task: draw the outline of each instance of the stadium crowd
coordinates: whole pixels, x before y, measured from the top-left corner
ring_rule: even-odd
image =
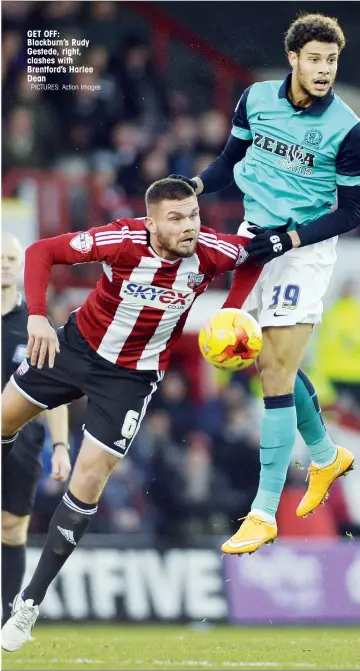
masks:
[[[85,191],[81,187],[83,177],[88,175],[99,194],[99,225],[120,217],[133,215],[131,198],[141,198],[150,183],[171,173],[196,175],[221,152],[228,136],[230,120],[221,111],[205,107],[200,113],[190,97],[181,90],[173,90],[165,77],[155,70],[148,41],[143,34],[126,34],[118,44],[115,21],[121,11],[121,3],[101,2],[84,3],[74,1],[57,3],[8,2],[3,5],[3,173],[15,167],[51,170],[72,179],[74,184],[71,199],[71,230],[87,228],[84,212]],[[227,534],[238,528],[237,518],[246,515],[257,488],[259,473],[258,447],[259,403],[249,391],[251,377],[237,374],[229,384],[217,384],[213,396],[195,403],[189,393],[189,382],[182,370],[172,369],[165,378],[128,456],[119,462],[105,490],[92,530],[98,532],[143,534],[173,543],[190,543],[200,535]],[[24,20],[33,22],[34,29],[58,28],[64,36],[89,37],[90,47],[78,63],[94,67],[93,74],[55,76],[61,86],[79,85],[76,90],[42,91],[30,87],[27,78],[26,36],[22,28]],[[44,449],[44,475],[40,484],[31,529],[37,532],[45,532],[62,493],[62,486],[49,478],[51,448],[49,438]],[[75,459],[82,435],[83,401],[78,401],[70,409],[72,454]],[[355,412],[359,412],[360,370],[353,374],[345,390],[354,400]],[[238,189],[230,187],[219,194],[204,197],[203,201],[238,199]],[[52,310],[54,322],[63,323],[64,311],[60,297],[54,297]],[[296,484],[303,480],[303,475],[291,468],[288,481]],[[334,384],[342,385],[335,372]]]

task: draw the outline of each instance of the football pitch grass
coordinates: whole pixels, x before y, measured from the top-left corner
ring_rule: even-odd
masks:
[[[34,629],[34,640],[26,644],[20,651],[13,653],[2,652],[2,669],[41,670],[99,669],[118,670],[149,669],[176,670],[219,669],[226,671],[240,669],[286,671],[337,670],[360,671],[360,627],[336,628],[319,628],[315,627],[283,628],[272,626],[261,628],[217,626],[206,628],[202,625],[195,626],[142,625],[74,625],[69,626],[41,625]]]

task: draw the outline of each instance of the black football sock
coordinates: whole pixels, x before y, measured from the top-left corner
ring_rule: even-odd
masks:
[[[1,548],[1,586],[2,608],[2,622],[4,623],[10,618],[12,603],[14,598],[20,591],[25,571],[26,550],[25,545],[15,546],[10,546],[2,543]]]
[[[25,589],[22,596],[24,600],[32,599],[35,605],[39,605],[43,600],[50,585],[88,528],[91,520],[97,509],[97,504],[87,504],[80,501],[69,491],[63,497],[50,522],[48,534],[43,551],[33,576],[29,584]]]
[[[2,458],[1,460],[3,464],[4,462],[10,453],[16,439],[18,435],[18,432],[14,434],[9,436],[2,436],[1,440],[2,448]]]

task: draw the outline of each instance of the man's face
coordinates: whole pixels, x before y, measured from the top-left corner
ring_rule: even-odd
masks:
[[[151,236],[151,243],[155,251],[169,260],[174,260],[178,258],[186,258],[192,256],[196,249],[200,227],[200,223],[199,208],[196,196],[194,195],[180,201],[174,200],[165,200],[160,203],[149,206],[149,215],[147,226]]]
[[[339,54],[339,49],[337,43],[327,43],[319,42],[314,40],[308,43],[300,50],[299,54],[293,52],[289,52],[289,61],[298,84],[306,94],[313,98],[322,98],[327,94],[335,79],[337,71]]]
[[[2,290],[13,286],[17,284],[22,271],[23,261],[23,255],[21,247],[16,238],[8,234],[2,234],[2,241],[1,257],[2,263]]]

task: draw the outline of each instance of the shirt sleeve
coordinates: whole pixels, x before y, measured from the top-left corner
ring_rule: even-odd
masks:
[[[230,289],[225,302],[222,307],[225,308],[242,308],[245,301],[254,287],[262,271],[262,267],[257,267],[254,262],[249,260],[242,268],[242,266],[235,268]]]
[[[347,134],[340,145],[336,159],[336,182],[338,186],[343,186],[347,187],[360,186],[360,122],[358,122]]]
[[[302,246],[311,245],[354,230],[360,223],[360,186],[338,186],[338,206],[336,210],[319,218],[305,226],[301,227],[297,231]]]
[[[201,230],[199,237],[199,241],[203,244],[212,263],[216,265],[212,273],[213,278],[229,271],[235,271],[231,288],[225,307],[241,307],[247,297],[261,274],[262,268],[256,266],[254,260],[250,259],[244,247],[249,242],[249,238],[243,236],[219,233],[211,229]]]
[[[338,201],[336,210],[297,230],[302,246],[307,246],[354,230],[360,223],[360,122],[357,122],[347,134],[340,145],[337,156],[335,160],[336,170],[337,196]]]
[[[247,109],[248,97],[251,90],[251,85],[243,93],[235,109],[234,116],[232,120],[232,129],[231,133],[239,139],[248,141],[252,139],[252,134],[248,120]]]
[[[221,274],[227,270],[234,270],[231,287],[227,298],[223,308],[241,308],[243,304],[255,285],[262,271],[261,267],[256,266],[255,260],[249,258],[244,246],[249,243],[249,238],[237,235],[218,234],[220,251],[219,256],[217,275]],[[230,245],[237,249],[236,259],[234,256],[230,262],[224,258]]]
[[[126,237],[126,231],[123,227],[127,220],[120,220],[104,226],[91,228],[87,231],[66,234],[37,241],[26,250],[25,257],[24,285],[29,315],[40,315],[47,316],[46,299],[46,292],[50,277],[52,265],[63,264],[71,265],[96,261],[100,262],[105,261],[110,265],[120,256],[122,243]]]

